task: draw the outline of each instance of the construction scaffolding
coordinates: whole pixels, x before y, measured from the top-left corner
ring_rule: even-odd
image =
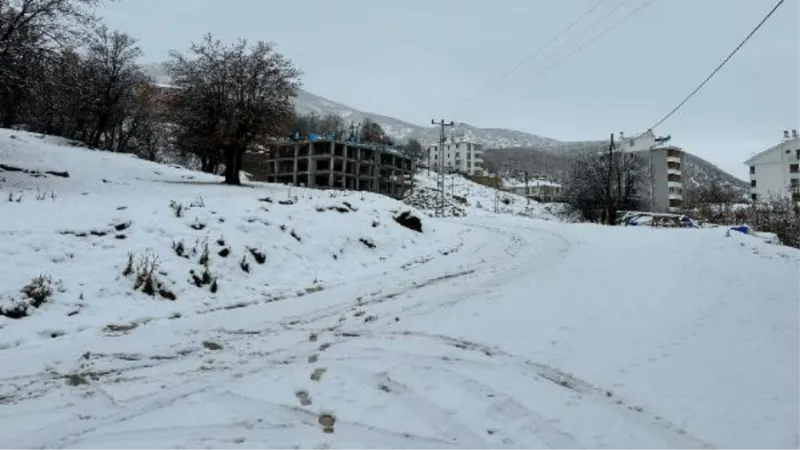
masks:
[[[325,139],[297,141],[275,144],[267,151],[246,155],[243,169],[252,175],[254,180],[324,189],[337,189],[375,192],[395,198],[403,198],[406,190],[411,185],[412,169],[412,159],[403,150],[379,145]]]

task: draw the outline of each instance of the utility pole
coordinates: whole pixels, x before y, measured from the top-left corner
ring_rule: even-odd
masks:
[[[524,172],[525,188],[526,204],[528,205],[530,204],[530,200],[529,183],[528,178],[529,178],[527,169]]]
[[[431,121],[432,125],[440,125],[440,144],[438,150],[440,163],[438,168],[439,172],[438,186],[440,190],[440,199],[438,211],[438,217],[444,217],[445,205],[445,183],[443,159],[444,153],[444,146],[446,141],[445,130],[445,126],[454,127],[454,121],[447,123],[442,119],[437,123],[433,118]]]
[[[608,172],[606,188],[606,221],[608,225],[612,224],[611,212],[613,208],[611,192],[612,192],[613,164],[614,133],[611,133],[610,138],[609,150],[608,157]]]

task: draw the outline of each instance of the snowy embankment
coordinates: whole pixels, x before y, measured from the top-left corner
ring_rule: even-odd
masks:
[[[55,139],[0,129],[0,162],[5,165],[0,184],[0,233],[5,235],[0,273],[0,348],[14,346],[37,334],[49,338],[99,326],[139,324],[156,319],[286,299],[415,264],[419,259],[432,259],[460,244],[457,227],[424,221],[422,234],[401,226],[393,219],[405,210],[420,216],[413,209],[381,196],[371,194],[316,191],[260,184],[240,188],[221,186],[219,177],[142,161],[134,157],[69,147]],[[20,292],[30,285],[53,292],[45,307],[35,311],[30,305],[39,294]]]
[[[556,220],[558,215],[562,210],[561,205],[551,204],[544,204],[528,199],[523,196],[485,186],[469,180],[458,174],[446,174],[444,178],[445,182],[445,215],[449,217],[461,217],[474,214],[494,213],[527,217],[546,220]],[[424,170],[415,177],[415,190],[405,202],[432,215],[436,213],[437,208],[440,203],[439,176],[434,172],[428,173]]]
[[[400,227],[392,218],[405,206],[377,196],[310,191],[256,183],[251,189],[215,186],[216,178],[118,156],[52,145],[30,135],[0,131],[0,163],[50,170],[71,170],[69,179],[2,172],[4,190],[13,187],[12,203],[2,203],[5,258],[0,261],[0,285],[7,296],[19,296],[19,288],[41,272],[64,281],[60,291],[28,317],[0,321],[0,447],[412,448],[604,448],[798,447],[799,409],[798,309],[800,252],[722,229],[665,229],[580,225],[484,212],[446,220],[423,218],[423,234]],[[133,291],[134,280],[121,275],[129,251],[144,255],[148,249],[158,253],[165,276],[155,271],[175,301]],[[172,242],[183,239],[188,248],[208,237],[211,279],[218,279],[216,294],[206,284],[196,287],[188,270],[202,271],[198,255],[177,256]],[[56,198],[36,200],[36,188],[56,190]],[[261,266],[246,247],[262,249],[266,259]],[[180,218],[169,204],[172,200],[185,207]],[[248,274],[238,264],[243,255],[251,265]],[[60,234],[61,230],[88,231],[88,235]],[[91,229],[111,231],[102,237],[91,234]],[[13,197],[27,188],[19,204]]]

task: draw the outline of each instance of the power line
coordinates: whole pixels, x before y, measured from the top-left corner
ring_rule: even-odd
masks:
[[[564,48],[571,44],[585,32],[594,28],[616,12],[631,0],[624,0],[613,9],[595,21],[569,40],[560,48],[547,55],[544,59],[540,60],[538,65],[543,63],[558,53]],[[504,88],[502,85],[495,88],[487,93],[495,93],[503,90]]]
[[[671,111],[654,125],[649,129],[653,129],[659,126],[673,115],[686,103],[718,72],[722,69],[722,68],[743,46],[761,27],[774,13],[784,2],[786,0],[779,0],[778,2],[762,20],[758,24],[739,44],[722,62],[713,72]]]
[[[616,22],[596,35],[592,38],[581,45],[565,56],[549,66],[533,75],[528,81],[542,75],[559,66],[566,61],[592,44],[596,42],[605,35],[618,27],[634,15],[643,9],[656,1],[657,0],[649,0],[631,11]]]
[[[502,84],[507,78],[515,72],[527,62],[536,56],[549,45],[554,42],[567,33],[576,25],[600,6],[600,5],[607,0],[599,0],[590,8],[573,21],[565,28],[553,36],[547,41],[540,46],[533,52],[527,55],[511,69],[499,77],[499,79],[477,90],[465,103],[469,103],[476,98],[484,91],[495,88],[498,84]]]

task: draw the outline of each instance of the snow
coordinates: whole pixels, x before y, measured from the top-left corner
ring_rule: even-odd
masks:
[[[517,215],[546,220],[558,220],[565,207],[560,204],[544,204],[514,193],[488,187],[472,181],[459,174],[445,174],[445,203],[461,210],[463,215],[494,213],[505,215]],[[415,206],[432,215],[436,214],[436,209],[439,204],[438,196],[440,192],[438,186],[439,175],[435,172],[423,171],[415,176],[415,193],[407,203]]]
[[[607,448],[800,447],[798,327],[800,252],[725,228],[663,229],[562,223],[539,204],[514,201],[500,214],[493,214],[494,190],[452,177],[455,194],[466,198],[465,217],[434,219],[409,206],[374,194],[317,191],[258,183],[239,188],[218,185],[219,178],[124,156],[76,148],[61,140],[0,129],[0,163],[31,170],[69,171],[69,178],[0,171],[0,224],[5,258],[0,261],[0,299],[20,296],[19,289],[41,273],[62,281],[51,299],[22,319],[0,318],[0,445],[4,447],[135,448]],[[166,275],[157,275],[178,298],[172,301],[133,291],[133,280],[121,275],[128,252],[157,254]],[[197,238],[210,240],[210,270],[220,283],[216,294],[189,283],[189,269],[202,270],[194,254],[188,260],[175,254],[171,243],[182,238],[189,248]],[[422,234],[400,226],[392,218],[402,210],[422,217]],[[319,422],[324,413],[334,416],[333,433],[325,433]],[[260,266],[244,247],[262,248],[267,260]],[[111,231],[103,237],[59,233],[60,231]],[[232,252],[226,259],[218,255],[220,235]],[[243,255],[249,255],[250,274],[238,267]],[[419,176],[420,186],[435,187],[435,179]],[[176,217],[171,201],[184,205],[182,217]],[[111,225],[130,224],[119,232]]]

